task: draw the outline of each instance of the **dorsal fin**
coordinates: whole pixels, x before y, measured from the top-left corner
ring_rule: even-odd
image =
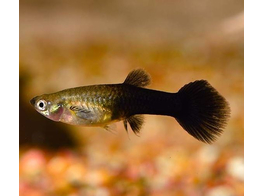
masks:
[[[149,74],[142,69],[136,69],[129,73],[127,77],[124,82],[126,84],[128,84],[139,87],[144,87],[150,84],[151,81],[150,76]]]

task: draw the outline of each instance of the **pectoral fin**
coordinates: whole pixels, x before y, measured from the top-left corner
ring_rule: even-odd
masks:
[[[91,111],[84,107],[80,106],[71,106],[70,109],[71,110],[74,112],[77,117],[84,119],[89,119],[93,117],[93,115]]]

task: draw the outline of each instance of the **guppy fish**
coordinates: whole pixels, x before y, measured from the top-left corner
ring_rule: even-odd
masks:
[[[30,102],[39,113],[52,120],[74,125],[93,126],[101,126],[107,128],[110,123],[123,120],[126,131],[129,124],[134,133],[138,134],[144,121],[142,114],[163,115],[174,117],[185,130],[194,137],[202,142],[211,143],[223,132],[229,117],[230,111],[229,105],[225,99],[205,80],[198,80],[185,85],[176,93],[171,93],[143,88],[150,84],[150,76],[142,69],[138,69],[129,73],[124,82],[119,84],[109,84],[95,85],[72,88],[53,93],[34,97]]]

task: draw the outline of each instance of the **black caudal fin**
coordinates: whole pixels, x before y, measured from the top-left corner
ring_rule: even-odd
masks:
[[[142,69],[136,69],[129,73],[127,77],[124,82],[126,84],[128,84],[139,87],[144,87],[150,84],[151,81],[150,76],[149,74]]]
[[[203,142],[212,143],[223,131],[229,118],[230,114],[230,110],[229,105],[225,99],[205,80],[198,80],[190,83],[181,88],[178,92],[182,102],[182,109],[179,113],[174,116],[181,126],[190,134],[197,139]]]

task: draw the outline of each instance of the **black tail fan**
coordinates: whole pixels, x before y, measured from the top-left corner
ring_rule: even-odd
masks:
[[[230,114],[230,110],[229,105],[225,99],[205,80],[197,80],[199,81],[192,82],[186,85],[179,90],[178,94],[181,99],[182,103],[182,109],[179,113],[174,116],[181,126],[190,134],[197,139],[203,142],[208,143],[212,143],[223,131],[229,118]]]

